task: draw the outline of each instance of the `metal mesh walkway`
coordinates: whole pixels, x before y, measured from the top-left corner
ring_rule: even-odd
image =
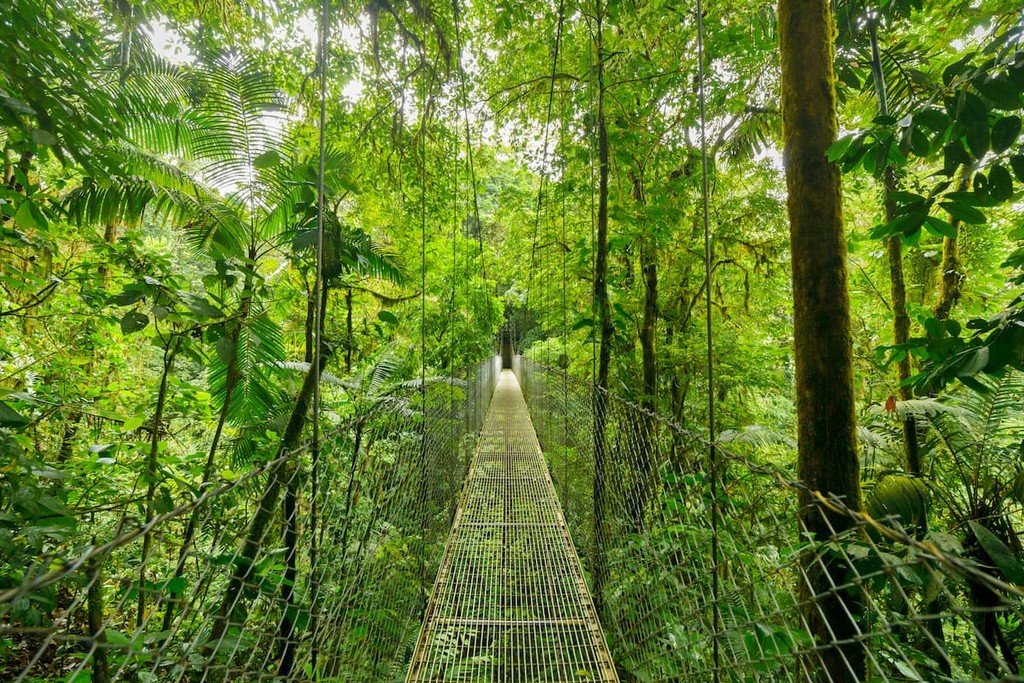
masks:
[[[441,681],[523,683],[556,683],[591,681],[618,682],[579,561],[569,535],[519,384],[512,372],[505,369],[499,379],[431,597],[407,679],[408,683]]]

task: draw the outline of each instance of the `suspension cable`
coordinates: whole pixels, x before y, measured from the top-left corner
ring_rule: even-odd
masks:
[[[458,262],[457,239],[459,218],[458,155],[458,141],[457,136],[453,138],[452,153],[452,224],[451,239],[452,243],[451,302],[449,311],[448,328],[451,337],[449,341],[448,368],[449,372],[453,372],[455,368],[455,362],[456,341],[458,333],[455,323],[458,307],[457,297],[458,293]],[[454,383],[449,382],[449,404],[454,406]]]
[[[564,90],[560,97],[560,116],[559,139],[558,145],[561,152],[559,156],[560,166],[560,195],[561,213],[560,217],[561,237],[561,285],[562,329],[562,358],[565,364],[562,380],[563,408],[565,416],[563,423],[563,443],[568,443],[568,436],[570,427],[567,407],[568,403],[568,385],[567,380],[569,369],[568,344],[567,277],[567,257],[566,220],[567,206],[565,182],[567,167],[564,156],[566,122],[565,117],[566,100]],[[563,453],[563,470],[562,474],[563,500],[568,501],[567,491],[568,473],[568,457]]]
[[[419,465],[419,499],[422,504],[427,499],[427,438],[426,343],[426,301],[427,263],[426,259],[427,223],[427,128],[431,113],[431,100],[434,89],[437,68],[436,63],[430,70],[430,78],[428,83],[426,74],[421,75],[420,86],[420,125],[418,133],[420,152],[419,156],[420,210],[420,259],[421,299],[420,346],[421,360],[419,390],[422,410],[420,432]],[[424,510],[420,518],[421,525],[420,590],[420,609],[425,612],[427,601],[427,580],[426,531],[428,520]]]
[[[564,17],[564,0],[559,0],[557,25],[553,55],[543,140],[539,186],[536,204],[528,277],[526,308],[529,309],[536,256],[538,235],[542,209],[545,184],[547,177],[546,169],[550,130],[553,106],[555,83],[559,63]]]
[[[591,268],[592,277],[596,278],[597,267],[596,263],[597,241],[596,229],[597,211],[595,196],[595,164],[594,145],[590,144],[588,148],[588,161],[590,177],[590,226]],[[591,362],[591,384],[597,385],[598,344],[597,335],[598,314],[597,309],[598,305],[595,288],[591,286],[591,332],[590,336],[592,357]],[[587,49],[588,75],[592,75],[588,80],[588,111],[594,111],[594,77],[593,49]],[[588,20],[588,30],[592,45],[595,39],[593,27]]]
[[[316,270],[313,297],[314,317],[312,371],[315,377],[313,398],[311,466],[310,556],[311,576],[315,577],[318,560],[317,526],[319,522],[319,485],[321,388],[322,336],[323,320],[324,256],[326,124],[327,49],[328,39],[329,0],[321,0],[317,66],[319,73],[319,97],[318,177]],[[311,631],[311,666],[313,671],[317,670],[318,659],[319,627],[318,615],[319,581],[311,587],[310,627]]]
[[[704,248],[704,263],[706,283],[705,294],[705,313],[707,353],[706,358],[709,437],[708,441],[711,481],[712,547],[712,573],[713,641],[714,680],[717,683],[721,680],[719,635],[721,631],[719,556],[718,452],[716,445],[716,425],[713,334],[712,323],[712,283],[713,271],[709,208],[709,178],[707,145],[706,90],[704,59],[704,37],[703,0],[696,0],[697,23],[699,119],[701,147],[702,213]]]
[[[481,260],[481,277],[487,279],[486,258],[483,242],[483,227],[480,217],[478,191],[475,171],[468,106],[468,93],[465,70],[462,65],[462,44],[459,17],[460,17],[459,0],[452,0],[453,16],[457,54],[458,69],[460,80],[460,96],[464,122],[468,167],[470,174],[473,202],[474,217],[478,234],[479,256]]]

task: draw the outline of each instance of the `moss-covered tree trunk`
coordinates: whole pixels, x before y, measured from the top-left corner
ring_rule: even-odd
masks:
[[[798,430],[798,475],[808,490],[800,494],[800,523],[803,530],[822,542],[853,526],[849,517],[818,507],[810,490],[841,497],[853,510],[861,507],[855,425],[852,345],[839,168],[825,156],[837,133],[833,66],[834,26],[828,0],[780,0],[778,7],[781,56],[784,147],[791,237]],[[804,620],[820,648],[813,661],[818,679],[836,682],[863,680],[865,671],[864,649],[857,639],[861,601],[858,595],[834,592],[828,587],[845,583],[846,566],[835,554],[803,557],[801,587]]]
[[[890,288],[894,335],[893,342],[896,346],[906,344],[910,337],[910,320],[907,308],[907,298],[901,236],[897,234],[887,238],[887,253],[890,276]],[[889,116],[887,91],[878,39],[878,16],[869,20],[869,32],[871,52],[871,68],[874,80],[879,116]],[[902,419],[903,442],[908,472],[921,474],[920,450],[915,417],[909,413]],[[892,222],[896,217],[897,206],[892,194],[897,190],[896,172],[891,163],[883,169],[883,201],[886,223]],[[906,354],[896,365],[898,393],[902,401],[912,399],[912,390],[906,383],[912,373],[910,355]]]
[[[210,640],[205,651],[206,655],[214,655],[227,634],[229,627],[244,623],[245,599],[243,595],[243,587],[255,570],[254,561],[262,547],[283,486],[287,484],[294,470],[285,463],[278,463],[268,473],[268,478],[257,509],[253,515],[235,561],[232,575],[223,593],[219,608],[214,616]],[[295,451],[299,445],[316,384],[329,355],[321,352],[319,371],[311,366],[299,391],[275,458],[279,459]]]
[[[952,223],[957,233],[956,237],[943,237],[942,257],[938,281],[938,298],[933,312],[935,317],[941,320],[947,320],[953,308],[961,298],[963,285],[965,277],[959,251],[959,233],[962,227],[962,222],[954,216]],[[956,192],[966,192],[970,190],[975,168],[971,163],[962,167],[960,171],[960,177],[956,187]]]
[[[645,234],[640,246],[640,262],[644,291],[643,317],[639,333],[642,363],[643,392],[640,405],[648,412],[639,420],[634,482],[627,505],[634,527],[638,530],[642,529],[650,490],[650,475],[653,464],[658,461],[657,446],[655,437],[656,420],[652,417],[656,411],[657,381],[656,341],[658,314],[658,275],[657,252],[654,235]],[[640,207],[646,204],[642,171],[633,177],[633,199]]]

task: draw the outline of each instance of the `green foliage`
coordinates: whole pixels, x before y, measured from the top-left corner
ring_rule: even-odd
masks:
[[[320,210],[316,49],[303,40],[313,3],[9,1],[0,14],[0,543],[0,589],[145,515],[148,485],[157,514],[185,503],[219,482],[237,479],[275,454],[312,352],[313,296]],[[459,395],[454,369],[493,354],[498,329],[512,328],[517,349],[586,379],[593,369],[594,57],[590,8],[567,6],[555,63],[558,6],[537,1],[471,4],[376,3],[338,13],[330,35],[323,215],[327,310],[322,338],[332,353],[322,386],[325,424],[356,419],[374,435],[355,452],[352,428],[337,438],[341,480],[355,467],[351,518],[370,525],[373,500],[403,497],[399,456],[417,437],[388,431],[401,417],[416,420],[422,395]],[[868,513],[953,545],[1015,584],[1020,582],[1017,505],[1024,501],[1018,413],[1024,357],[1024,230],[1018,206],[1024,181],[1024,69],[1018,2],[836,2],[841,137],[828,153],[843,169],[855,335]],[[614,391],[695,430],[708,421],[704,305],[710,293],[719,444],[790,472],[796,435],[791,342],[790,259],[781,160],[776,17],[771,3],[733,3],[707,8],[705,51],[713,278],[705,280],[694,16],[660,1],[606,4],[606,75],[611,153],[609,286],[613,322],[612,375]],[[727,595],[728,652],[756,663],[752,678],[782,675],[772,665],[807,647],[807,634],[767,618],[747,619],[740,595]],[[368,533],[367,574],[395,571],[395,583],[362,586],[419,599],[417,532],[394,527]],[[654,614],[665,635],[651,659],[623,665],[640,681],[673,675],[676,661],[706,659],[708,642],[692,635],[679,613]],[[352,669],[383,681],[379,659],[397,650],[388,614],[366,611],[366,628],[343,634],[345,651],[364,651]],[[613,610],[690,578],[685,563],[660,574],[653,563],[619,566]],[[903,243],[912,331],[909,342],[893,345],[884,239]],[[182,591],[171,533],[153,550],[160,570],[117,587],[119,596]],[[660,483],[657,502],[673,514],[708,509],[702,472]],[[693,525],[629,540],[636,548],[670,558],[709,539]],[[898,428],[910,416],[920,424],[927,472],[919,479],[902,475]],[[244,527],[248,499],[229,496],[194,533],[205,543],[218,527]],[[51,621],[58,595],[40,594],[20,601],[10,618],[31,625]],[[897,402],[889,365],[910,358],[919,399]],[[111,649],[146,650],[127,614],[111,617]],[[729,480],[729,498],[752,514],[770,484]],[[645,397],[642,328],[652,303],[655,396]],[[938,281],[952,267],[963,293],[950,315],[937,313]],[[157,53],[148,37],[158,22],[188,48],[183,59]],[[162,425],[153,425],[165,353],[176,352]],[[870,38],[874,29],[890,113],[879,117]],[[894,167],[893,220],[883,218],[876,180]],[[283,576],[280,561],[266,561],[252,579],[265,589]],[[926,577],[899,574],[900,586],[925,604]],[[911,677],[896,652],[878,652],[887,675]],[[555,455],[577,465],[585,433]],[[573,470],[566,491],[588,493],[588,473]],[[786,593],[780,584],[752,587],[766,602]],[[219,647],[262,648],[239,632]],[[140,560],[126,552],[108,558],[121,571]],[[291,614],[304,625],[309,614],[301,594]],[[146,462],[156,427],[156,482]],[[652,266],[659,277],[656,303],[644,269]],[[915,671],[938,672],[924,654]],[[692,457],[676,442],[672,457]],[[894,605],[896,588],[879,588]]]

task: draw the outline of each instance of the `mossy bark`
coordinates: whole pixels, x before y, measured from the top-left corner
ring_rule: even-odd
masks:
[[[894,336],[893,343],[898,346],[906,344],[910,337],[910,320],[907,308],[907,298],[901,236],[897,234],[889,237],[886,244],[890,278],[890,289]],[[878,17],[869,20],[868,26],[871,50],[871,68],[875,84],[879,116],[889,116],[887,92],[878,38]],[[908,472],[915,474],[921,474],[920,449],[918,441],[916,418],[909,413],[902,421],[903,442]],[[882,169],[883,201],[886,222],[890,223],[896,218],[897,206],[892,194],[897,190],[896,172],[891,164]],[[905,384],[911,374],[910,354],[906,354],[896,365],[899,398],[904,401],[912,399],[912,389]]]
[[[837,128],[833,65],[834,37],[833,20],[828,0],[780,0],[778,7],[782,73],[782,99],[784,146],[791,237],[798,430],[798,475],[806,490],[800,494],[800,523],[803,531],[823,542],[854,526],[850,517],[817,506],[810,490],[841,497],[847,506],[860,510],[859,465],[856,443],[852,345],[839,168],[827,159],[826,151],[836,138]],[[818,678],[835,682],[863,680],[866,659],[856,623],[863,610],[861,596],[828,588],[845,583],[847,568],[839,556],[815,558],[811,552],[803,558],[801,588],[804,621],[820,649],[814,659]]]
[[[648,412],[640,419],[633,489],[627,504],[634,527],[638,530],[643,528],[644,516],[650,494],[650,484],[652,465],[658,461],[657,446],[654,436],[656,425],[653,415],[657,409],[657,363],[656,354],[658,311],[658,275],[657,252],[654,235],[646,235],[640,245],[640,263],[644,289],[644,306],[643,319],[639,332],[642,360],[643,392],[640,405]],[[637,174],[633,179],[633,199],[639,205],[646,205],[642,174]]]
[[[965,278],[959,252],[959,233],[963,223],[959,219],[953,218],[952,224],[957,232],[957,237],[943,237],[942,256],[938,281],[939,289],[937,302],[933,311],[934,316],[941,320],[947,320],[953,308],[958,302],[962,295],[962,289]],[[956,192],[965,192],[970,189],[975,170],[973,165],[964,165],[960,171],[960,177],[956,187]]]

